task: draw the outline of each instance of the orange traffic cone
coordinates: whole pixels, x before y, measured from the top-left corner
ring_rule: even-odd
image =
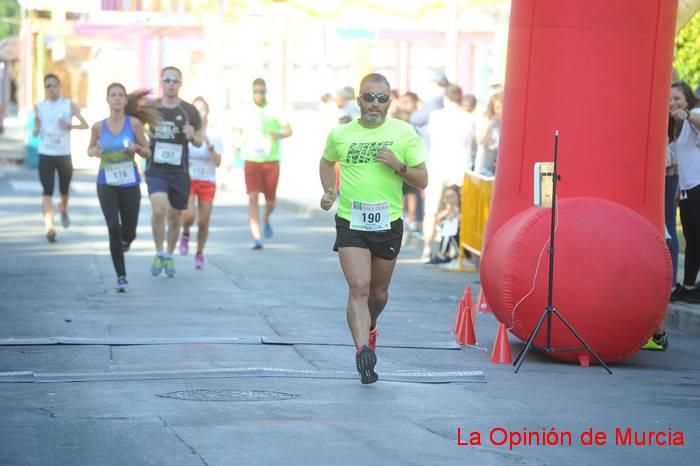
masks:
[[[471,311],[471,307],[467,301],[466,303],[458,330],[457,337],[457,343],[465,345],[476,345],[476,339],[474,329],[474,324]]]
[[[464,314],[465,301],[464,297],[462,297],[459,302],[458,307],[458,312],[457,312],[453,328],[453,334],[457,335],[461,321],[462,317],[463,312]]]
[[[465,292],[463,298],[465,301],[466,306],[465,309],[472,317],[472,321],[473,319],[473,314],[472,316],[473,308],[473,298],[472,294],[471,287],[467,286],[465,289]]]
[[[505,324],[500,323],[494,344],[491,357],[491,363],[506,364],[512,363],[512,357],[509,343],[507,330]]]
[[[471,315],[472,309],[473,298],[472,296],[471,287],[467,286],[464,293],[462,298],[460,300],[458,307],[458,311],[453,328],[453,334],[457,335],[462,317],[462,312],[468,311]]]
[[[478,312],[492,312],[492,311],[487,302],[483,292],[483,287],[480,293],[477,306]]]

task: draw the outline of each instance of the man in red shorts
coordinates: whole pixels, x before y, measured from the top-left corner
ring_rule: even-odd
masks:
[[[280,140],[292,136],[292,129],[280,112],[270,107],[266,99],[266,84],[263,79],[258,78],[253,81],[253,98],[254,104],[247,113],[246,123],[243,129],[243,152],[246,189],[249,197],[248,212],[250,230],[254,240],[253,250],[263,249],[258,199],[261,192],[265,197],[265,210],[263,218],[263,235],[268,239],[272,237],[273,232],[270,222],[270,217],[275,206],[276,192],[279,176]]]

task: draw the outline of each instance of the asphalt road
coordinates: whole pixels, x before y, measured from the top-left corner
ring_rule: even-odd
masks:
[[[79,465],[450,464],[695,464],[700,453],[700,339],[673,330],[668,353],[638,353],[630,361],[612,366],[612,377],[599,368],[560,364],[533,352],[517,376],[509,365],[493,365],[488,358],[498,325],[490,313],[477,316],[477,348],[454,349],[452,330],[458,300],[467,284],[478,294],[478,275],[426,269],[410,244],[402,252],[390,293],[390,302],[380,321],[378,384],[362,386],[354,373],[354,351],[344,315],[346,288],[332,245],[334,232],[331,214],[313,213],[285,201],[274,216],[275,237],[260,251],[251,251],[241,188],[218,195],[204,271],[193,270],[193,257],[176,257],[177,277],[150,277],[149,268],[154,249],[150,235],[150,208],[144,196],[137,239],[126,259],[131,289],[126,295],[113,292],[115,277],[108,251],[107,233],[94,191],[93,174],[77,173],[73,190],[71,229],[59,230],[58,243],[48,244],[43,237],[35,172],[10,165],[0,168],[0,465]],[[631,433],[658,432],[646,446],[616,444],[616,428],[624,444],[628,427]],[[589,429],[606,434],[604,445],[583,446],[581,434]],[[677,443],[682,435],[684,446],[657,445],[669,438]],[[511,337],[514,354],[522,345]],[[479,438],[482,445],[460,445]]]

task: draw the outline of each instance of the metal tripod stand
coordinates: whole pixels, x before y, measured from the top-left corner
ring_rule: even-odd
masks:
[[[556,223],[556,209],[557,203],[556,188],[559,177],[557,170],[558,154],[559,131],[555,129],[554,157],[553,172],[551,173],[552,179],[552,198],[549,253],[549,266],[548,299],[547,305],[536,326],[530,335],[526,344],[520,352],[513,363],[517,374],[524,361],[526,355],[531,348],[535,348],[548,353],[555,352],[569,352],[580,351],[586,349],[610,375],[612,372],[602,359],[597,355],[576,331],[566,320],[553,305],[554,252],[555,227]],[[564,348],[558,349],[552,348],[551,342],[552,320],[554,314],[569,330],[583,346],[578,348]],[[534,340],[541,329],[546,319],[546,345],[542,347],[533,344]]]

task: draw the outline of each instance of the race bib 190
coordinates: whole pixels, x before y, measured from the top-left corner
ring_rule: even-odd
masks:
[[[157,141],[155,147],[154,162],[162,164],[166,164],[179,166],[182,162],[183,149],[182,145],[178,144],[166,143]]]
[[[116,186],[132,184],[136,183],[136,177],[135,166],[132,161],[127,161],[125,162],[108,164],[104,166],[105,180],[108,185]]]
[[[372,203],[357,201],[352,201],[351,208],[351,214],[350,229],[364,231],[385,231],[390,229],[390,216],[389,201],[384,201]]]

